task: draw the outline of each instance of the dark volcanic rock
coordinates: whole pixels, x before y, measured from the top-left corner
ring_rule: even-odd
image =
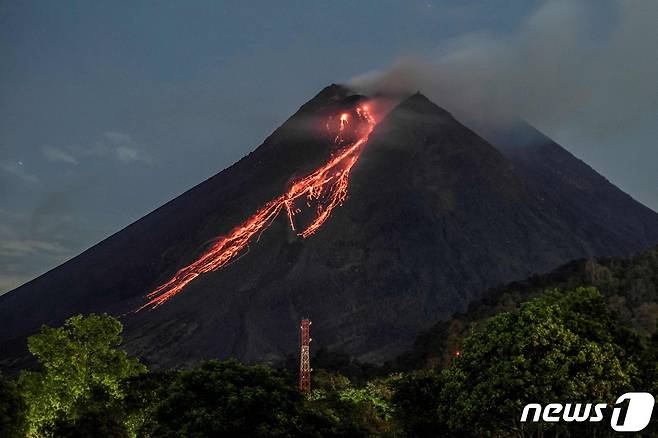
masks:
[[[658,242],[658,227],[656,227],[656,213],[633,199],[587,165],[549,138],[525,122],[519,121],[510,127],[484,130],[484,136],[514,164],[517,170],[533,187],[538,196],[548,198],[570,227],[586,237],[584,244],[596,241],[595,245],[588,248],[592,252],[603,252],[613,254],[627,255],[647,246],[647,242]]]
[[[377,361],[392,357],[410,344],[418,331],[462,309],[488,287],[550,269],[575,258],[594,255],[613,255],[637,250],[658,242],[658,215],[632,200],[568,153],[549,151],[553,161],[531,151],[504,155],[419,93],[397,106],[376,127],[352,173],[348,200],[313,237],[303,240],[290,231],[282,214],[250,249],[249,254],[224,269],[200,277],[159,309],[125,314],[127,349],[158,366],[172,366],[205,358],[234,356],[251,361],[277,359],[296,349],[298,321],[304,315],[312,318],[314,343],[344,350],[362,359]],[[319,132],[326,117],[361,100],[340,86],[330,86],[309,102],[247,157],[58,268],[0,298],[0,345],[5,365],[23,351],[24,338],[43,323],[56,324],[72,314],[105,311],[123,315],[145,302],[142,296],[199,255],[202,248],[219,235],[225,234],[267,201],[279,194],[295,175],[302,175],[328,159],[331,141]],[[621,230],[612,222],[623,215],[630,215]],[[570,175],[555,184],[555,173]],[[590,184],[584,191],[579,178]]]

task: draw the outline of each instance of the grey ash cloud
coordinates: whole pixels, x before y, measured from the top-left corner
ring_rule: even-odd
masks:
[[[658,2],[629,2],[625,1],[595,2],[564,0],[550,0],[542,3],[510,32],[476,31],[447,39],[433,48],[400,58],[387,68],[358,75],[351,80],[352,86],[366,92],[381,90],[407,92],[419,89],[464,121],[475,125],[507,122],[520,116],[547,133],[641,201],[655,209],[658,204],[658,149],[653,146],[658,132],[658,55]]]
[[[420,89],[465,119],[490,119],[522,116],[550,131],[558,131],[576,118],[577,126],[568,128],[585,133],[593,138],[604,138],[611,134],[621,136],[656,121],[658,90],[654,79],[658,76],[658,57],[654,54],[658,46],[658,2],[612,2],[614,15],[603,28],[595,28],[591,22],[596,20],[600,3],[565,0],[552,0],[544,3],[519,24],[514,33],[501,35],[489,32],[476,32],[458,36],[442,42],[434,49],[399,59],[388,68],[359,75],[351,80],[353,87],[370,92],[380,89],[403,92]]]

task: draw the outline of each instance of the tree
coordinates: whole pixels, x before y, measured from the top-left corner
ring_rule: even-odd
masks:
[[[119,409],[115,406],[124,397],[121,382],[130,377],[146,372],[146,367],[136,359],[129,358],[125,351],[118,348],[122,341],[121,335],[122,325],[117,319],[107,315],[96,315],[92,314],[86,317],[79,315],[67,319],[62,327],[54,328],[44,326],[38,334],[31,336],[28,340],[28,349],[36,358],[40,365],[40,371],[22,371],[19,381],[28,406],[29,435],[50,435],[56,422],[74,423],[86,409],[100,397],[104,402],[104,409]]]
[[[124,423],[130,431],[137,434],[137,436],[143,436],[152,428],[155,423],[154,417],[159,403],[167,396],[170,386],[177,377],[180,371],[170,370],[160,370],[134,376],[124,381],[123,388],[125,395],[122,401],[122,405],[124,417]]]
[[[189,436],[193,437],[212,436],[239,436],[262,437],[297,436],[301,434],[302,398],[291,379],[276,371],[263,366],[245,366],[234,360],[221,362],[212,360],[204,363],[195,368],[178,372],[171,383],[163,388],[165,392],[161,396],[161,400],[155,407],[150,425],[146,426],[144,431],[148,436],[169,437]]]
[[[438,436],[448,428],[445,423],[437,414],[437,409],[440,403],[443,384],[440,374],[433,371],[416,371],[404,375],[393,384],[394,392],[392,399],[394,410],[394,418],[399,428],[404,432],[405,436],[421,438]]]
[[[356,386],[345,376],[339,373],[320,369],[313,372],[312,392],[306,401],[305,405],[310,414],[305,420],[305,432],[310,435],[321,437],[337,437],[341,436],[364,437],[383,434],[390,431],[390,423],[392,412],[390,400],[393,394],[392,383],[398,376],[372,379],[363,385]]]
[[[26,405],[15,383],[0,374],[0,436],[9,438],[18,437],[24,437],[27,429],[26,414]]]
[[[57,420],[52,428],[52,434],[58,438],[87,438],[92,437],[115,438],[128,438],[130,435],[126,428],[122,423],[121,419],[102,411],[94,410],[90,410],[81,413],[77,418],[65,420]]]
[[[446,418],[453,430],[467,431],[474,435],[492,433],[497,435],[522,434],[533,428],[549,428],[543,424],[536,425],[518,423],[523,406],[528,403],[574,402],[611,403],[637,381],[638,369],[628,352],[617,342],[620,324],[608,310],[601,294],[593,288],[579,288],[574,291],[563,293],[555,291],[523,305],[517,311],[502,313],[493,317],[479,330],[464,340],[460,355],[443,374],[442,400],[436,415]],[[559,423],[550,425],[554,428],[567,427]]]

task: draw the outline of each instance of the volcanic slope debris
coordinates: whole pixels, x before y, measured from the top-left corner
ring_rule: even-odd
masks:
[[[496,148],[419,93],[408,98],[384,115],[373,112],[376,124],[356,123],[337,142],[343,113],[357,121],[357,109],[377,104],[334,84],[309,101],[248,156],[68,262],[0,298],[0,350],[5,368],[24,353],[25,338],[43,323],[56,324],[71,314],[105,311],[124,315],[126,347],[156,366],[174,366],[206,358],[234,356],[247,361],[276,360],[297,348],[297,324],[303,315],[314,320],[314,343],[345,351],[363,360],[382,361],[402,351],[419,331],[463,308],[490,286],[548,270],[573,259],[595,255],[614,255],[636,251],[658,242],[658,216],[619,191],[568,153],[557,161],[534,163],[542,156],[529,151],[523,160]],[[264,208],[271,213],[225,263],[196,264],[231,236]],[[549,176],[560,170],[550,166],[569,166],[569,177],[548,190],[531,168],[540,165]],[[181,273],[195,277],[167,298],[135,311],[172,288],[159,289]],[[630,214],[621,232],[612,221],[601,219],[602,210],[583,208],[582,199],[608,209],[611,218]],[[342,152],[351,157],[314,180]],[[300,181],[315,181],[308,190],[294,190]],[[366,133],[368,138],[352,153],[347,151]],[[584,177],[590,185],[572,184]]]

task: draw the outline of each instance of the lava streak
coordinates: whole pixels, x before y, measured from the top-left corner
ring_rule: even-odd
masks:
[[[344,202],[347,196],[350,172],[360,155],[362,148],[374,126],[375,122],[366,106],[359,106],[354,112],[340,114],[337,125],[332,124],[332,117],[327,123],[327,128],[331,135],[335,135],[334,143],[340,148],[326,164],[305,177],[293,183],[286,192],[267,203],[244,222],[238,226],[227,236],[222,237],[194,262],[178,271],[173,277],[145,296],[148,301],[136,311],[158,307],[185,288],[188,284],[202,274],[220,269],[240,256],[248,247],[249,242],[256,238],[277,218],[281,211],[285,209],[291,229],[296,232],[295,216],[303,210],[295,204],[305,198],[307,208],[315,207],[313,220],[297,234],[303,238],[307,238],[315,233],[329,218],[333,210]]]

